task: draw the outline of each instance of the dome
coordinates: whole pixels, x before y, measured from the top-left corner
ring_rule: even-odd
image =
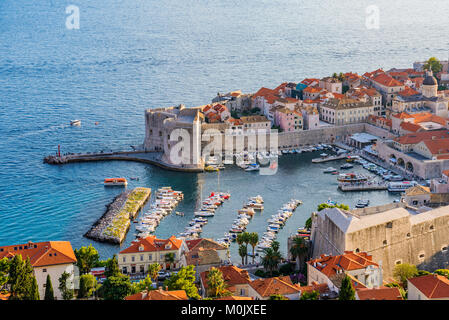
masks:
[[[431,86],[438,85],[436,78],[433,76],[431,72],[427,72],[429,73],[426,73],[426,76],[422,84]]]

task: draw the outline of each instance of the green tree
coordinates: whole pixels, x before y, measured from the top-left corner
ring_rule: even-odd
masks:
[[[79,280],[80,282],[80,286],[78,292],[78,298],[80,299],[84,298],[88,298],[92,296],[97,286],[97,281],[95,277],[91,274],[84,274],[82,275],[81,275]]]
[[[272,294],[271,296],[270,294],[269,300],[289,300],[288,298],[280,294]]]
[[[53,287],[52,284],[51,279],[49,273],[47,276],[45,289],[45,293],[44,300],[55,300]]]
[[[97,250],[96,250],[90,243],[88,247],[84,246],[79,249],[75,249],[74,252],[77,259],[77,263],[76,263],[79,269],[81,275],[89,273],[91,269],[99,264],[99,254]]]
[[[290,249],[290,252],[295,260],[296,260],[296,267],[299,271],[301,269],[300,267],[302,266],[301,262],[308,252],[308,248],[304,239],[304,238],[298,236],[293,239],[293,243]]]
[[[411,264],[403,263],[404,264],[399,264],[394,267],[393,272],[393,276],[396,280],[400,282],[403,287],[403,288],[407,288],[407,279],[412,278],[418,275],[418,270],[416,266]]]
[[[435,74],[435,75],[441,71],[443,66],[442,65],[439,60],[435,57],[430,57],[432,58],[429,58],[423,68],[427,70],[432,70],[433,74]]]
[[[259,241],[259,237],[257,232],[253,232],[249,234],[249,242],[252,247],[252,262],[254,265],[255,257],[255,248],[257,245]]]
[[[105,300],[123,300],[127,296],[133,293],[133,289],[132,285],[128,276],[121,274],[117,276],[111,276],[106,279],[103,283],[102,288],[103,296]]]
[[[306,220],[305,224],[305,228],[310,230],[312,227],[312,218],[310,217]]]
[[[342,281],[338,299],[341,300],[355,300],[355,291],[352,284],[351,280],[349,276],[345,275],[345,276]]]
[[[239,247],[238,252],[239,254],[242,259],[242,265],[246,264],[245,263],[245,258],[247,254],[247,249],[245,245],[241,244]]]
[[[345,210],[349,210],[349,206],[344,204],[342,204],[330,205],[326,203],[319,204],[317,210],[320,211],[327,208],[339,208]]]
[[[397,283],[389,283],[384,285],[387,287],[393,288],[391,287],[397,287],[399,290],[401,295],[404,300],[407,300],[407,293],[402,286]]]
[[[59,284],[58,289],[59,289],[61,293],[64,300],[69,300],[73,299],[74,295],[74,291],[71,287],[69,282],[70,274],[64,271],[61,275],[59,279],[58,278]]]
[[[174,253],[170,252],[171,253],[167,253],[165,256],[165,261],[169,263],[170,264],[170,268],[171,267],[175,260],[175,258]]]
[[[34,277],[36,276],[32,276],[31,281],[31,283],[29,295],[24,299],[29,300],[40,300],[39,290],[36,278]]]
[[[153,283],[149,274],[145,278],[138,282],[134,284],[133,285],[133,293],[135,293],[144,291],[148,291],[153,290],[153,286],[152,285]]]
[[[273,276],[273,272],[278,269],[278,267],[282,259],[282,255],[279,251],[279,242],[275,241],[273,241],[271,245],[271,247],[264,249],[264,255],[262,259],[262,264],[264,267],[264,269],[270,272],[270,276]]]
[[[148,266],[148,273],[151,277],[156,283],[157,285],[158,277],[158,273],[162,268],[162,266],[161,265],[157,263],[154,263]]]
[[[449,269],[438,269],[434,271],[434,273],[439,275],[447,277],[449,280]]]
[[[116,255],[114,254],[112,258],[107,260],[107,261],[105,269],[105,273],[106,278],[113,277],[117,277],[121,275],[123,275],[122,274],[119,269],[118,262]]]
[[[163,283],[167,286],[169,290],[184,290],[189,298],[200,299],[197,288],[194,283],[195,281],[195,273],[196,275],[195,269],[193,265],[186,266],[188,267],[183,267],[179,270],[177,274],[173,275]]]
[[[23,260],[21,255],[19,254],[14,256],[9,265],[9,274],[7,282],[9,286],[11,294],[10,299],[13,300],[34,300],[36,296],[37,285],[34,284],[35,278],[33,272],[33,268],[31,265],[29,258]],[[38,290],[37,293],[38,296]]]
[[[6,258],[0,259],[0,291],[4,290],[8,282],[9,276],[10,263],[9,259],[5,257]]]
[[[310,292],[305,292],[302,294],[301,295],[300,300],[319,300],[319,296],[320,296],[319,292],[315,290],[314,290]]]
[[[227,289],[226,290],[227,286],[223,278],[223,276],[222,272],[218,269],[214,267],[212,267],[209,271],[207,276],[208,292],[208,296],[211,297],[222,297],[230,294],[230,293]]]

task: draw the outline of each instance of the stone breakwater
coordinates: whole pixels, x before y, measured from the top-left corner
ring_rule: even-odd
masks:
[[[106,211],[100,219],[96,221],[92,228],[83,236],[101,242],[108,242],[116,244],[120,244],[125,238],[130,226],[131,222],[135,217],[141,208],[145,205],[151,194],[151,189],[139,187],[131,191],[126,191],[115,197],[113,201],[108,205]]]

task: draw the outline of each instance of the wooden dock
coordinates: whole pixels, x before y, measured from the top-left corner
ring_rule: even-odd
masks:
[[[383,190],[387,190],[387,184],[381,183],[373,183],[369,184],[362,184],[358,185],[346,184],[339,184],[338,188],[342,191],[346,192],[353,191],[368,191]]]

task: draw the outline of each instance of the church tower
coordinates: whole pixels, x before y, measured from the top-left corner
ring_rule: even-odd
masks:
[[[427,70],[425,78],[422,84],[422,95],[427,98],[436,97],[437,95],[438,88],[438,84],[436,79],[433,75],[432,71]]]

